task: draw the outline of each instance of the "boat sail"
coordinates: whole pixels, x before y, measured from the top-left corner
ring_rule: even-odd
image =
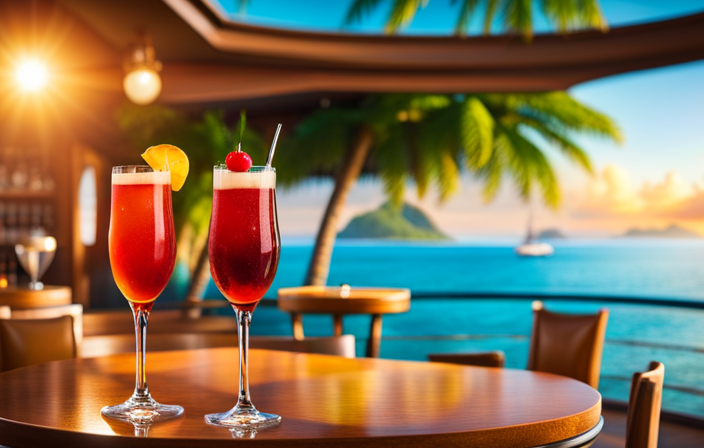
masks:
[[[529,216],[526,236],[522,244],[514,248],[515,253],[520,256],[531,257],[548,256],[554,253],[553,247],[549,244],[544,242],[540,242],[533,232],[533,220],[532,218],[533,214],[531,209]]]

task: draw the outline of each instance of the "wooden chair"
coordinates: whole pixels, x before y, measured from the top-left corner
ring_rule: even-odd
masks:
[[[664,378],[664,364],[654,361],[650,363],[648,371],[633,375],[629,399],[626,432],[626,448],[657,448],[663,384]]]
[[[65,305],[67,306],[40,308],[27,310],[16,310],[11,312],[11,319],[0,319],[0,372],[40,363],[73,358],[78,356],[81,334],[80,318],[82,310],[82,305]]]
[[[343,334],[345,335],[326,337],[308,337],[302,340],[297,340],[292,337],[264,336],[255,336],[250,338],[250,347],[253,348],[273,350],[333,355],[350,358],[355,358],[355,336],[351,334]]]
[[[505,366],[505,355],[503,351],[493,351],[489,352],[469,353],[445,354],[429,354],[428,359],[432,362],[439,362],[466,365],[501,368]]]
[[[73,319],[73,331],[78,349],[80,350],[83,337],[83,306],[80,304],[65,305],[25,309],[13,309],[11,313],[11,319],[43,319],[54,318],[64,316],[71,316]]]
[[[291,337],[263,336],[250,336],[250,348],[325,354],[347,357],[355,357],[355,339],[353,335],[341,335],[343,336],[310,338],[299,341]],[[219,347],[238,347],[238,339],[235,333],[157,333],[147,335],[147,352],[157,351],[184,350]],[[81,351],[81,357],[92,357],[123,353],[133,353],[135,349],[135,335],[119,334],[109,335],[88,336],[84,339]]]
[[[604,340],[609,311],[603,309],[593,315],[580,315],[555,313],[545,310],[541,301],[533,302],[534,320],[531,337],[527,369],[563,375],[585,382],[596,389],[598,386]],[[496,367],[503,367],[504,361],[503,356],[491,353],[436,354],[427,355],[431,361],[449,362],[457,364]]]
[[[596,389],[598,388],[604,340],[608,317],[608,311],[604,309],[593,315],[582,315],[555,313],[545,310],[541,301],[533,302],[534,320],[531,337],[527,369],[538,371],[558,374],[576,379],[586,383]]]
[[[210,316],[195,318],[190,318],[181,310],[153,310],[150,314],[148,326],[149,335],[160,333],[174,334],[179,333],[224,333],[237,331],[237,322],[233,314],[229,316]],[[92,311],[85,313],[83,317],[84,331],[85,336],[91,336],[121,334],[134,336],[134,324],[132,312],[126,307],[120,310],[98,311]]]

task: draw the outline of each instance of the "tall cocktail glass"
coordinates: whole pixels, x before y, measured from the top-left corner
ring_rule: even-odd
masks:
[[[111,267],[116,284],[130,304],[134,316],[136,339],[136,383],[133,395],[122,404],[103,407],[101,412],[104,416],[134,422],[152,422],[175,417],[184,413],[181,406],[159,404],[152,398],[147,384],[145,368],[147,323],[150,311],[156,299],[166,286],[173,271],[176,253],[171,195],[170,172],[156,172],[147,166],[113,166],[111,212],[109,235],[109,252]]]
[[[262,413],[255,408],[250,399],[248,380],[248,349],[249,327],[254,309],[271,285],[276,274],[280,251],[280,242],[277,219],[275,190],[276,180],[275,170],[270,167],[251,167],[248,172],[232,172],[223,165],[214,167],[214,188],[209,240],[209,259],[212,278],[219,289],[231,304],[237,315],[239,344],[239,392],[237,405],[229,411],[205,416],[207,423],[232,428],[254,429],[277,425],[282,418],[277,415]]]

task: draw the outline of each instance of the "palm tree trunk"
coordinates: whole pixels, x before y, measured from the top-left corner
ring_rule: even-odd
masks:
[[[194,302],[202,300],[210,280],[210,269],[208,249],[208,238],[206,238],[205,242],[200,251],[197,262],[191,275],[191,279],[186,296],[186,300],[190,302]],[[201,316],[202,312],[202,308],[190,308],[187,313],[188,317],[193,318],[197,318]]]
[[[319,228],[313,252],[305,279],[304,284],[309,285],[324,286],[327,282],[333,249],[337,234],[337,227],[340,216],[346,202],[347,195],[356,182],[360,175],[373,141],[373,133],[369,127],[363,126],[359,131],[356,142],[349,150],[336,176],[334,189],[327,205],[323,219]]]

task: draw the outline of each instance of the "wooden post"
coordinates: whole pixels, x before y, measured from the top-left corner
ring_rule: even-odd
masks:
[[[334,335],[337,336],[341,336],[343,333],[343,319],[342,315],[338,314],[334,314],[333,317],[334,331]]]
[[[304,332],[302,320],[302,315],[299,313],[291,313],[291,317],[293,330],[293,335],[295,340],[304,340]]]
[[[373,314],[372,317],[369,337],[367,343],[366,353],[366,357],[378,358],[380,353],[380,346],[382,331],[382,314]]]

